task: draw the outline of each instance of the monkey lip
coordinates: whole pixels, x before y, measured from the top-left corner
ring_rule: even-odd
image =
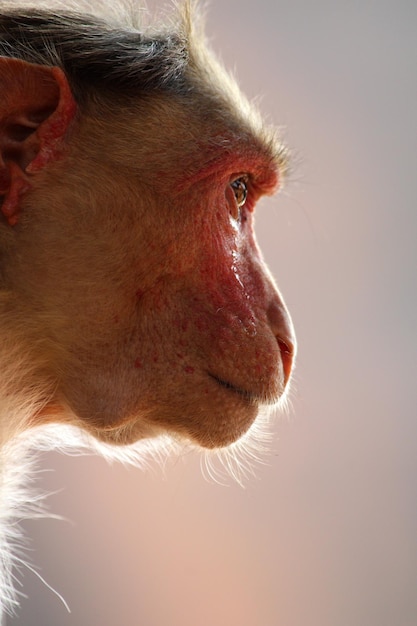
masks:
[[[246,390],[241,389],[235,386],[229,382],[225,381],[214,375],[210,373],[209,375],[212,379],[218,383],[218,385],[234,393],[247,401],[254,403],[259,403],[260,399],[258,395]]]

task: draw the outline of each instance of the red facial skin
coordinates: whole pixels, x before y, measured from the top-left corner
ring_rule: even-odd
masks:
[[[69,378],[65,393],[72,409],[95,434],[107,441],[131,442],[138,438],[167,431],[182,436],[208,448],[228,445],[248,430],[262,405],[274,403],[283,395],[290,375],[295,342],[291,323],[284,304],[262,260],[253,232],[253,214],[256,202],[263,191],[257,179],[249,174],[249,195],[236,220],[236,200],[229,184],[243,172],[253,171],[243,159],[222,164],[221,169],[205,170],[172,199],[158,197],[154,203],[161,208],[140,232],[140,244],[126,232],[123,238],[128,259],[124,267],[123,290],[118,288],[118,295],[109,293],[103,279],[104,294],[95,293],[95,300],[114,301],[114,307],[108,312],[112,320],[118,319],[116,334],[98,309],[97,330],[92,334],[101,338],[86,350],[78,340],[73,347],[78,359],[88,361],[92,352],[100,355],[93,367],[85,367],[83,381],[79,380],[78,368]],[[269,193],[277,178],[268,170]],[[89,320],[83,338],[90,332],[91,320]],[[124,223],[119,222],[118,234],[123,233]],[[122,396],[117,392],[121,387],[129,391]],[[109,251],[106,256],[110,260],[115,253]],[[119,365],[114,367],[114,351]]]
[[[277,401],[283,394],[290,375],[295,342],[291,323],[281,298],[264,266],[253,234],[253,209],[263,190],[270,193],[277,185],[277,171],[259,166],[264,185],[252,174],[247,201],[235,220],[236,201],[230,183],[243,172],[254,171],[243,158],[234,160],[212,165],[184,183],[173,210],[181,213],[182,199],[189,204],[190,193],[195,193],[196,201],[187,215],[182,214],[181,224],[169,232],[175,232],[175,239],[161,244],[168,258],[165,278],[159,274],[154,284],[136,289],[135,294],[139,292],[138,309],[141,319],[157,318],[149,327],[157,333],[154,325],[170,328],[169,338],[157,347],[158,358],[152,357],[141,341],[134,355],[134,364],[146,364],[145,378],[154,370],[157,379],[163,363],[166,369],[163,388],[150,395],[147,406],[158,406],[158,419],[151,410],[151,420],[193,438],[206,447],[228,444],[246,431],[256,416],[260,405]],[[193,389],[193,393],[185,394],[178,404],[175,390],[179,380],[184,389]],[[175,419],[175,415],[187,416],[187,420]],[[199,206],[205,199],[209,208]],[[183,398],[188,396],[187,406],[183,405]],[[190,231],[194,236],[194,241],[189,240]]]

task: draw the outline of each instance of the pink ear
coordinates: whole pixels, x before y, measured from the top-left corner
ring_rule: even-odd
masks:
[[[37,65],[16,59],[0,57],[0,194],[2,198],[1,211],[11,226],[17,223],[21,196],[31,188],[31,178],[49,163],[60,158],[65,148],[65,136],[76,111],[76,104],[64,73],[60,68]]]

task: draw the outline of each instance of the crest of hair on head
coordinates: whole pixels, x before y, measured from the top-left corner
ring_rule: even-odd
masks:
[[[35,5],[37,9],[52,12],[78,13],[89,14],[104,19],[117,26],[136,28],[143,28],[145,18],[148,13],[145,0],[114,0],[112,3],[107,0],[36,0],[36,3],[32,0],[0,0],[0,8],[4,10],[11,9],[33,9]]]

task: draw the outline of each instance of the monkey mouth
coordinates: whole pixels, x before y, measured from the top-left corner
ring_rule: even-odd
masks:
[[[209,373],[209,375],[214,381],[218,383],[218,385],[232,392],[247,401],[254,404],[259,404],[260,399],[257,395],[253,393],[235,386],[229,382],[223,380],[213,374]]]

